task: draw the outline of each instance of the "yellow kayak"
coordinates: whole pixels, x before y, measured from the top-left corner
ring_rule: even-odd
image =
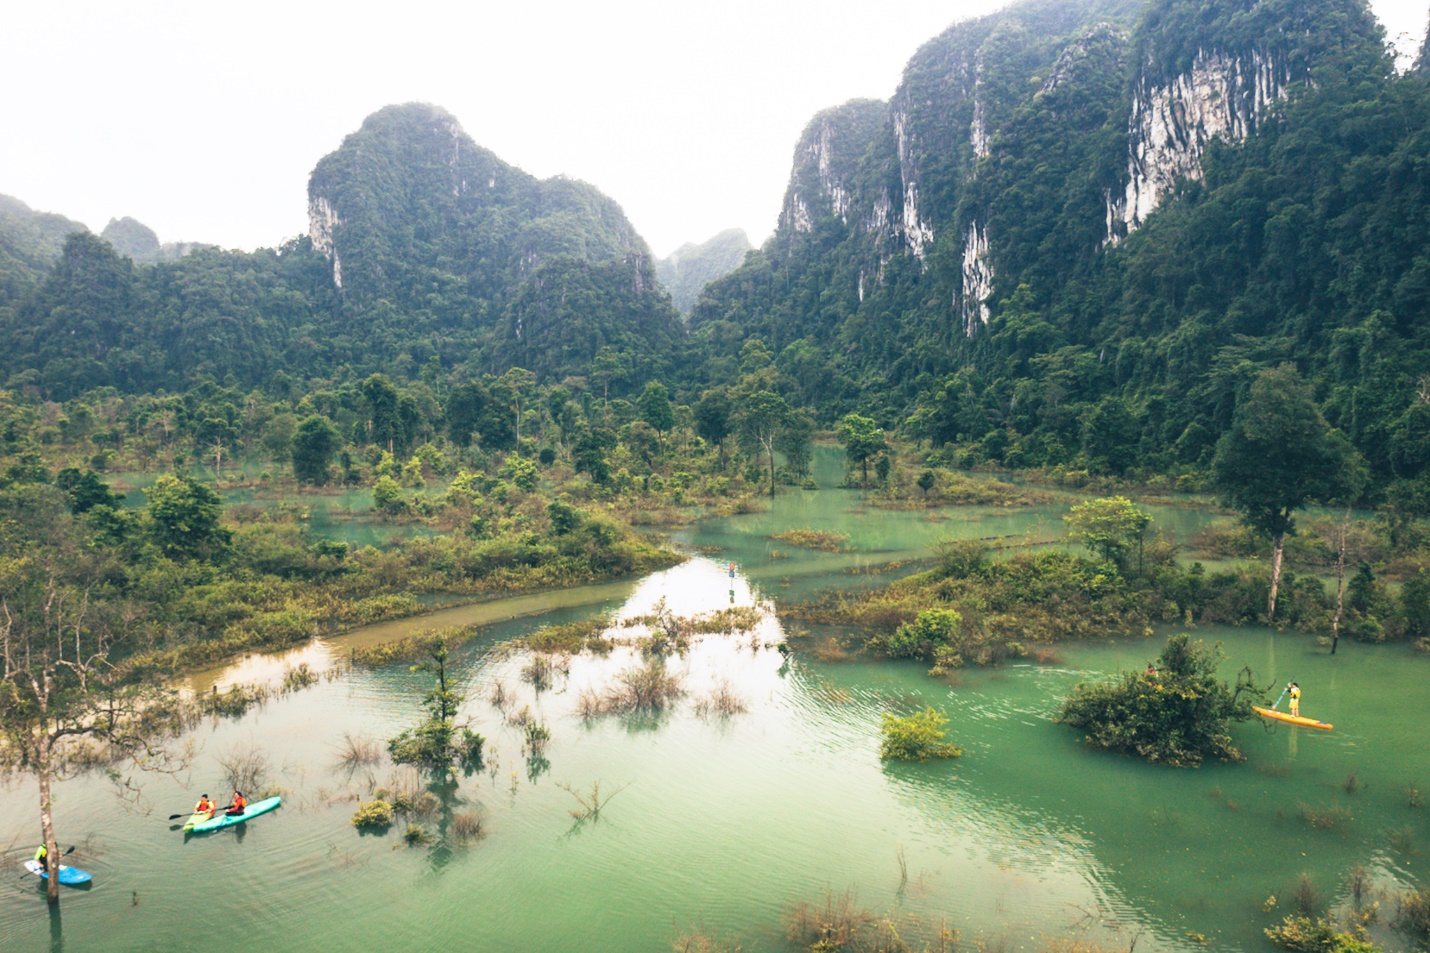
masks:
[[[1295,716],[1271,709],[1253,706],[1254,711],[1267,718],[1306,727],[1332,731],[1333,725],[1313,719],[1299,716]]]

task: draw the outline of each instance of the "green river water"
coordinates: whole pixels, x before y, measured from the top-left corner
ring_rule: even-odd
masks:
[[[1430,851],[1429,809],[1409,806],[1409,785],[1430,793],[1430,661],[1403,648],[1345,644],[1333,660],[1306,635],[1201,627],[1197,635],[1226,643],[1226,676],[1248,663],[1263,681],[1298,679],[1305,712],[1336,724],[1334,733],[1248,723],[1235,729],[1248,761],[1177,771],[1089,750],[1053,718],[1060,700],[1078,680],[1145,664],[1161,641],[1138,638],[1059,647],[1059,661],[962,672],[954,685],[928,678],[922,665],[863,660],[825,663],[798,649],[788,661],[772,646],[785,636],[772,612],[750,636],[706,636],[675,661],[693,698],[726,680],[750,709],[727,719],[698,717],[689,699],[660,718],[582,720],[574,711],[580,689],[602,685],[633,659],[632,649],[574,659],[568,675],[539,695],[519,677],[524,659],[493,647],[536,626],[608,608],[621,616],[646,613],[660,597],[681,613],[747,604],[867,583],[874,567],[925,556],[936,539],[1009,536],[1034,544],[1057,537],[1062,507],[949,509],[936,516],[865,509],[853,491],[825,490],[784,494],[769,512],[703,523],[675,537],[710,554],[640,580],[442,610],[420,620],[384,624],[275,658],[254,658],[195,678],[194,687],[276,675],[301,660],[322,668],[359,645],[436,624],[485,622],[486,635],[461,650],[456,667],[469,716],[488,739],[488,767],[446,797],[445,813],[478,809],[487,833],[477,844],[406,847],[399,832],[361,837],[350,824],[355,794],[392,773],[390,764],[348,772],[335,763],[343,732],[382,739],[415,722],[430,679],[401,667],[346,673],[196,733],[203,750],[185,776],[148,778],[139,807],[123,807],[101,777],[60,785],[55,816],[63,845],[80,844],[72,860],[95,875],[91,890],[65,890],[59,919],[49,916],[38,881],[21,869],[37,838],[34,784],[18,783],[0,792],[0,950],[193,951],[550,950],[661,951],[692,925],[735,938],[749,951],[788,951],[781,924],[789,905],[848,891],[868,910],[951,927],[998,950],[1039,950],[1052,938],[1072,936],[1124,950],[1272,950],[1261,929],[1279,921],[1303,872],[1331,899],[1351,867],[1363,863],[1382,890],[1421,884]],[[187,808],[201,791],[224,795],[217,757],[247,744],[267,752],[270,778],[287,791],[280,811],[218,834],[186,838],[163,818]],[[945,710],[963,758],[930,765],[881,764],[878,754],[880,715],[928,703]],[[553,729],[544,766],[523,759],[520,734],[488,700],[498,682]],[[807,552],[767,537],[790,526],[850,533],[848,553]],[[615,795],[596,822],[574,822],[570,792],[598,782]],[[1182,538],[1210,518],[1198,509],[1155,508],[1159,527]],[[1301,812],[1340,805],[1351,818],[1326,831],[1307,824]],[[1392,950],[1411,946],[1390,928],[1392,901],[1375,935]]]

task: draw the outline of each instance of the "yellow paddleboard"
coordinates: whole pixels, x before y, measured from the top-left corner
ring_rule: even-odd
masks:
[[[1305,727],[1331,731],[1334,725],[1301,716],[1295,716],[1271,709],[1253,706],[1254,710],[1264,717]]]

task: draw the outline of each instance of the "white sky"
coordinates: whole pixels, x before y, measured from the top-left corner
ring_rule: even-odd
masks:
[[[314,164],[370,113],[387,104],[417,100],[437,103],[453,113],[475,141],[538,177],[563,174],[591,182],[616,199],[659,256],[730,227],[743,227],[758,245],[774,226],[798,134],[817,110],[857,97],[888,98],[913,51],[952,22],[995,10],[1002,0],[607,0],[504,0],[315,3],[263,0],[241,3],[8,0],[0,24],[0,192],[101,229],[111,217],[130,215],[154,228],[162,240],[193,240],[249,249],[306,233],[306,180]],[[1428,0],[1371,0],[1390,34],[1412,49],[1424,34]]]

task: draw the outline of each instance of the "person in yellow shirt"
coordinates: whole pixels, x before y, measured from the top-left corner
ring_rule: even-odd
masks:
[[[1299,717],[1299,708],[1301,695],[1301,691],[1297,683],[1293,681],[1288,686],[1289,702],[1290,714],[1294,717]]]

